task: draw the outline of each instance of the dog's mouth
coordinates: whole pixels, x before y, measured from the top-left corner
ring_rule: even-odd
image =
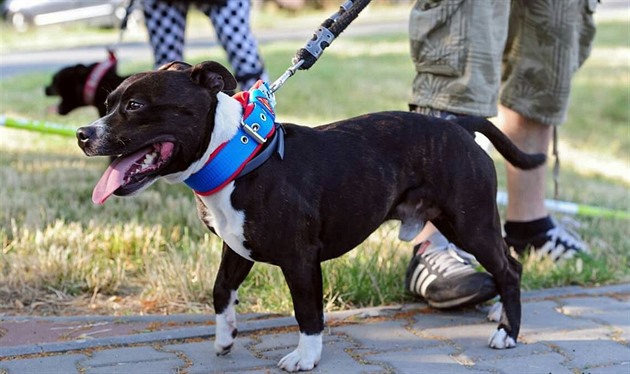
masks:
[[[120,156],[109,166],[94,188],[92,196],[92,201],[96,204],[102,205],[113,193],[120,196],[128,195],[138,190],[149,183],[153,181],[159,176],[158,172],[166,166],[174,153],[174,144],[171,142],[160,142],[143,148],[131,154]]]

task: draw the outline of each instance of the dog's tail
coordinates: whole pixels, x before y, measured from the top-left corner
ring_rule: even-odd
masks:
[[[465,116],[453,120],[458,124],[468,131],[474,136],[474,132],[478,132],[486,136],[501,155],[514,166],[526,170],[532,169],[541,165],[545,162],[546,158],[545,154],[541,153],[529,154],[522,151],[502,132],[493,124],[485,118],[472,116]]]

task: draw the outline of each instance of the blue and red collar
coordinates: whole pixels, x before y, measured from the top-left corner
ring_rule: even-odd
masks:
[[[229,140],[217,147],[210,156],[204,167],[183,182],[200,195],[207,196],[217,192],[239,176],[251,171],[263,163],[277,150],[282,158],[283,154],[283,129],[275,123],[275,114],[273,109],[275,102],[266,82],[259,81],[248,91],[238,93],[233,97],[240,102],[243,107],[243,118],[235,135]],[[270,139],[271,139],[264,152],[260,152]]]

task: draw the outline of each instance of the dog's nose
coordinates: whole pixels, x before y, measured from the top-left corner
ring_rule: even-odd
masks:
[[[80,146],[83,147],[96,135],[96,131],[93,127],[87,126],[86,127],[82,127],[78,129],[77,128],[76,135]]]

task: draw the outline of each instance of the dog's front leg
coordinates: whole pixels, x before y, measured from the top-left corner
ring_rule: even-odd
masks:
[[[302,370],[311,370],[317,365],[321,357],[322,349],[322,333],[324,327],[322,281],[321,267],[319,261],[311,255],[309,259],[302,258],[300,264],[294,264],[290,267],[281,267],[289,287],[293,301],[295,314],[300,330],[299,344],[295,350],[281,359],[278,364],[279,367],[290,372]]]
[[[216,327],[215,348],[217,355],[224,355],[230,352],[235,338],[237,334],[235,305],[238,303],[237,294],[237,289],[244,280],[252,268],[253,263],[234,252],[225,242],[223,246],[222,258],[215,282],[213,293],[214,304],[216,315]]]

